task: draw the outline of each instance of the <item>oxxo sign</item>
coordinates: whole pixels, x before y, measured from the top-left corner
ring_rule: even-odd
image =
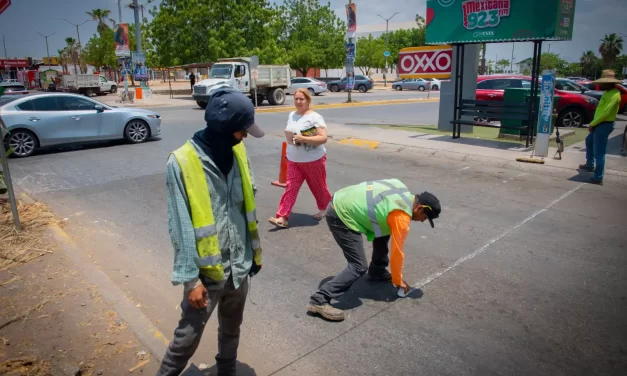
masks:
[[[426,46],[424,47],[411,47],[402,49],[399,53],[398,67],[398,71],[401,78],[450,78],[452,69],[452,46]]]

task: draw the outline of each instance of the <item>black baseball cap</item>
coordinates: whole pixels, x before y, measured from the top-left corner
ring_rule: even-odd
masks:
[[[427,216],[432,228],[435,228],[433,220],[439,217],[439,215],[441,212],[441,207],[440,202],[435,195],[428,192],[424,192],[416,195],[416,198],[423,208],[423,210]]]

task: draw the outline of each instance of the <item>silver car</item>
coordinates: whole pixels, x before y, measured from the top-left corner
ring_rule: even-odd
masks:
[[[286,94],[294,94],[298,88],[304,88],[308,90],[311,95],[318,95],[328,91],[327,84],[322,81],[313,78],[301,77],[296,78],[291,78],[291,86],[285,90]]]
[[[407,90],[417,90],[422,91],[429,90],[431,86],[430,82],[420,78],[410,78],[399,81],[392,83],[392,88],[398,91]]]
[[[0,115],[10,133],[4,137],[5,145],[13,150],[13,157],[26,157],[31,155],[39,148],[53,145],[104,140],[125,139],[132,143],[140,143],[161,134],[161,117],[153,111],[135,108],[122,108],[112,107],[81,95],[58,93],[48,93],[11,97],[0,97]]]

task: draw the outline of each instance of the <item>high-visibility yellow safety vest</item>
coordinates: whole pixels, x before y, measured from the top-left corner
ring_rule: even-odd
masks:
[[[222,262],[222,256],[219,246],[218,235],[211,204],[211,198],[201,161],[193,145],[188,140],[183,146],[173,152],[181,169],[191,211],[191,218],[195,232],[196,244],[200,262],[200,273],[215,281],[222,281],[224,277],[224,270]],[[261,249],[256,217],[255,201],[245,145],[241,142],[232,148],[240,171],[241,176],[248,230],[250,235],[253,251],[253,260],[256,265],[262,265]]]

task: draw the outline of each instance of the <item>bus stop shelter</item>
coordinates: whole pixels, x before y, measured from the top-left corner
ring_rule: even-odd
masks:
[[[468,106],[485,107],[495,106],[499,104],[488,101],[475,101],[475,93],[478,73],[476,66],[479,58],[477,45],[483,43],[533,42],[532,72],[529,104],[526,108],[527,132],[527,148],[533,141],[533,128],[537,111],[537,101],[539,89],[540,61],[543,41],[568,41],[572,39],[575,5],[575,0],[428,0],[426,15],[426,43],[430,45],[453,45],[453,62],[451,80],[452,87],[442,85],[439,130],[453,130],[453,138],[460,138],[462,131],[470,133],[473,126],[491,126],[488,124],[475,122],[466,110]],[[506,111],[502,108],[494,110],[495,116]],[[475,69],[464,69],[468,64]]]

